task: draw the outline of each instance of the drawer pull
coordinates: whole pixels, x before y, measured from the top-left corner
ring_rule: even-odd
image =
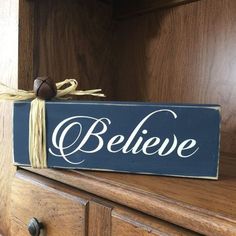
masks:
[[[40,231],[43,227],[43,224],[39,222],[36,218],[32,218],[29,222],[28,226],[28,230],[31,236],[38,236],[40,235]]]

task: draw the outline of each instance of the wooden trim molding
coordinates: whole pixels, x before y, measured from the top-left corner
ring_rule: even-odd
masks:
[[[140,14],[146,13],[160,8],[171,7],[189,3],[195,1],[199,1],[197,0],[145,0],[128,0],[130,1],[124,0],[114,0],[113,4],[113,8],[114,18],[116,19],[120,19],[129,17]]]
[[[96,202],[92,201],[90,201],[89,204],[89,218],[88,231],[88,235],[98,236],[101,235],[106,236],[110,236],[111,234],[111,214],[112,208]]]

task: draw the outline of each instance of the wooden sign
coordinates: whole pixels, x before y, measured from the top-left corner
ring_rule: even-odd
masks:
[[[57,168],[67,168],[110,171],[147,174],[218,179],[218,174],[220,123],[220,107],[216,105],[182,105],[139,103],[103,102],[56,101],[54,102],[46,102],[47,150],[47,161],[48,167]],[[28,129],[30,102],[15,102],[14,107],[14,161],[16,165],[29,165],[28,144]]]

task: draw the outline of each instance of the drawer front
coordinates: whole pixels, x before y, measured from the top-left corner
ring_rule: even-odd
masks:
[[[29,235],[28,230],[28,224],[30,219],[34,217],[43,224],[42,235],[59,236],[74,235],[78,236],[86,235],[87,207],[87,201],[78,196],[75,192],[51,181],[41,177],[37,178],[33,177],[29,174],[25,174],[22,172],[17,174],[13,181],[12,187],[11,208],[11,235],[25,236]]]
[[[199,234],[192,232],[188,230],[172,224],[153,217],[149,216],[127,209],[122,209],[114,208],[112,212],[112,223],[111,221],[112,229],[112,236],[129,236],[133,235],[138,236],[169,236],[167,235],[174,236],[172,235],[179,236],[186,236],[199,235]]]

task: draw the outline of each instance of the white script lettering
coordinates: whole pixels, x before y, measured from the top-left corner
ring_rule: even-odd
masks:
[[[71,160],[73,154],[77,153],[79,158],[83,152],[91,154],[96,153],[105,148],[109,153],[123,153],[123,155],[130,153],[134,155],[141,153],[147,156],[167,156],[176,151],[177,156],[181,158],[188,158],[194,155],[199,149],[197,146],[197,140],[190,138],[180,142],[174,133],[171,138],[167,137],[161,140],[160,137],[150,137],[148,129],[143,128],[148,121],[148,120],[156,114],[163,113],[168,113],[175,119],[177,119],[177,115],[174,111],[167,109],[161,109],[152,112],[143,118],[135,127],[127,137],[123,134],[117,134],[111,137],[107,138],[109,134],[109,128],[112,123],[110,119],[106,117],[98,118],[87,116],[75,116],[65,119],[58,124],[54,130],[52,136],[52,143],[53,147],[49,148],[49,152],[54,156],[63,158],[67,162],[71,164],[80,164],[84,162],[84,159],[76,162]]]

